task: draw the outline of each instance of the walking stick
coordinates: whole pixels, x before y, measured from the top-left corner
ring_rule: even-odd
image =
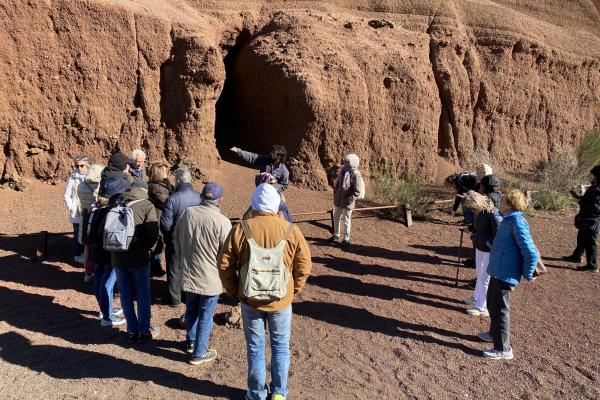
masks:
[[[457,267],[456,271],[455,286],[458,286],[459,270],[460,270],[462,251],[463,240],[464,230],[462,229],[460,229],[461,234],[460,237],[460,243],[458,257]]]

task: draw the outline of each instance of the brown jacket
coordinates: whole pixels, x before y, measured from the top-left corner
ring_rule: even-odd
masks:
[[[238,273],[241,268],[249,259],[249,247],[241,227],[238,223],[231,231],[221,251],[218,262],[219,273],[222,284],[228,294],[264,312],[273,312],[281,310],[290,305],[293,299],[293,295],[300,292],[304,286],[312,268],[310,249],[303,235],[298,227],[294,226],[287,242],[284,263],[290,267],[292,279],[288,280],[287,294],[283,299],[271,302],[256,302],[241,298],[242,288]],[[283,237],[289,223],[284,220],[274,213],[260,212],[253,212],[254,216],[246,221],[258,246],[269,248],[275,247]]]

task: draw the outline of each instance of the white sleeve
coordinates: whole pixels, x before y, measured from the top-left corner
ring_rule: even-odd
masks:
[[[67,206],[68,210],[71,210],[73,206],[73,200],[72,195],[73,191],[74,179],[71,177],[69,177],[65,190],[64,195],[64,199]]]

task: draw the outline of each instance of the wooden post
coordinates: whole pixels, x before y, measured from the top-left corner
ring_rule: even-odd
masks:
[[[405,204],[403,207],[403,209],[405,221],[406,226],[409,227],[413,225],[411,209],[409,204]]]
[[[48,231],[42,231],[39,235],[35,245],[35,253],[33,258],[32,261],[35,262],[45,257],[47,253],[47,249]]]
[[[334,223],[333,209],[332,209],[327,212],[330,214],[331,224],[332,229],[331,231],[333,235],[335,231],[335,225],[334,227],[335,221]]]

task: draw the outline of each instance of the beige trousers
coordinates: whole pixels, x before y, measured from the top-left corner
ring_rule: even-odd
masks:
[[[340,237],[340,224],[343,224],[344,230],[344,234],[343,239],[350,241],[351,223],[351,218],[352,210],[350,209],[335,206],[333,211],[334,227],[334,236]]]

